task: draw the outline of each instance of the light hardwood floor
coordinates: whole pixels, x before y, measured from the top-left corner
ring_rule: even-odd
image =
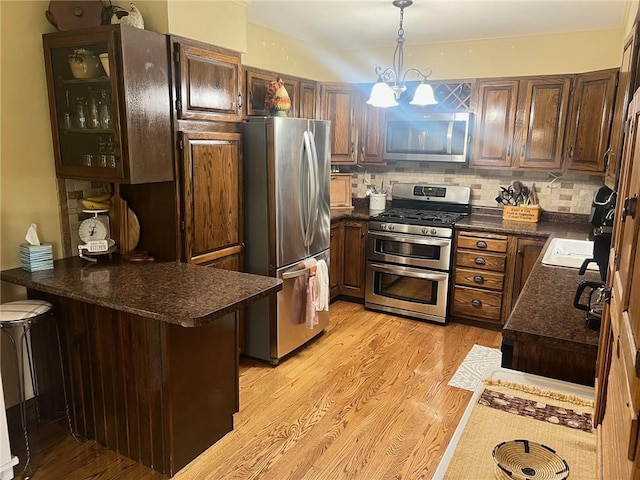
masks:
[[[470,392],[446,385],[473,344],[499,348],[501,333],[455,323],[443,326],[367,311],[360,304],[338,301],[331,305],[331,323],[321,337],[275,368],[245,359],[241,360],[240,387],[240,411],[235,418],[235,429],[176,475],[175,480],[262,479],[266,480],[395,479],[427,479],[431,478],[471,396]],[[158,480],[168,478],[90,442],[78,444],[68,435],[34,458],[35,480],[80,479]]]

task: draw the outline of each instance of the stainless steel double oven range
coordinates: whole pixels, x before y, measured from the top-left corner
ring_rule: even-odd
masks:
[[[383,311],[440,323],[446,323],[449,286],[452,260],[453,226],[456,221],[470,213],[470,191],[469,187],[405,184],[393,185],[391,209],[370,217],[367,250],[366,284],[365,307],[369,309]]]

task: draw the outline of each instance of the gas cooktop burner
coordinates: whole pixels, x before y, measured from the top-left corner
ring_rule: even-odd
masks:
[[[451,226],[464,215],[459,213],[414,209],[394,208],[370,217],[375,220],[406,224],[436,226]]]

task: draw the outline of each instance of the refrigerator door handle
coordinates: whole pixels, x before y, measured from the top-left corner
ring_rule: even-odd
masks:
[[[306,273],[311,269],[311,267],[317,264],[316,258],[311,258],[299,263],[293,268],[282,273],[282,280],[286,280],[304,275]]]
[[[318,159],[314,135],[310,130],[309,135],[311,151],[312,181],[314,195],[311,197],[313,202],[311,207],[310,224],[310,232],[309,245],[312,244],[315,236],[317,225],[318,211],[320,203],[320,198],[319,200],[320,193]]]
[[[309,131],[305,131],[303,135],[305,143],[306,157],[308,168],[308,172],[307,177],[302,181],[307,185],[309,190],[307,200],[307,214],[306,218],[307,222],[305,240],[305,246],[308,247],[311,245],[312,229],[313,224],[312,219],[315,203],[315,198],[317,195],[317,189],[314,178],[315,177],[314,166],[311,147],[312,142],[310,137],[311,135]]]
[[[306,130],[303,134],[300,164],[301,165],[299,178],[300,192],[300,199],[298,205],[299,220],[301,236],[305,247],[308,247],[307,243],[308,231],[308,225],[305,224],[306,219],[305,215],[308,211],[308,182],[305,182],[303,166],[305,162],[306,152],[308,143]]]

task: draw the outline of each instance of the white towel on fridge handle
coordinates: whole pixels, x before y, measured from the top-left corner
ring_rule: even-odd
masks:
[[[329,275],[327,263],[322,259],[317,262],[316,266],[317,298],[315,303],[316,311],[329,311]]]

